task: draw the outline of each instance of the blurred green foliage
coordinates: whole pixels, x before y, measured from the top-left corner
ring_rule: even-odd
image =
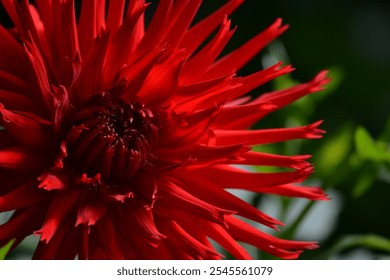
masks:
[[[256,149],[279,154],[302,154],[308,151],[315,155],[314,159],[316,168],[316,172],[309,181],[321,182],[322,187],[326,190],[331,189],[337,191],[347,184],[353,186],[346,194],[353,199],[364,196],[370,189],[375,188],[375,183],[385,177],[390,178],[389,119],[378,139],[374,139],[370,134],[367,129],[352,120],[344,120],[339,123],[336,131],[320,140],[320,144],[314,146],[306,145],[308,141],[292,141],[269,147],[260,147]],[[340,257],[344,252],[354,248],[362,247],[374,251],[385,251],[390,259],[390,241],[384,237],[374,234],[356,234],[352,233],[341,236],[334,236],[333,240],[329,239],[327,246],[316,251],[304,254],[302,258],[314,258],[319,259]],[[344,77],[343,71],[337,67],[330,67],[330,75],[333,81],[325,91],[304,97],[279,114],[286,119],[286,126],[308,124],[315,116],[315,108],[330,95],[338,91]],[[306,202],[304,207],[297,213],[292,221],[280,232],[275,234],[280,237],[290,239],[297,238],[296,234],[302,223],[317,202]],[[290,75],[286,75],[275,80],[273,86],[275,90],[286,88],[299,83]],[[279,218],[284,219],[294,206],[294,199],[284,198],[279,198],[282,211]],[[261,206],[261,195],[254,198],[253,203]],[[273,257],[260,252],[259,257],[273,259]],[[268,51],[274,56],[273,51],[272,44]],[[272,170],[260,168],[261,172]],[[329,207],[333,207],[330,203]]]
[[[319,0],[311,1],[301,0],[252,1],[248,0],[243,6],[233,22],[237,24],[240,32],[235,33],[237,42],[232,48],[236,47],[259,31],[259,28],[267,26],[277,17],[281,17],[291,28],[269,48],[260,54],[258,60],[250,63],[243,73],[250,73],[258,68],[258,61],[268,61],[263,56],[270,56],[274,61],[281,60],[287,64],[291,64],[297,69],[292,74],[278,79],[271,85],[257,90],[256,94],[286,87],[309,80],[320,70],[329,68],[332,81],[325,91],[310,95],[264,119],[258,126],[275,127],[304,125],[320,119],[325,120],[321,127],[328,132],[321,140],[293,141],[259,149],[272,153],[287,154],[313,154],[312,162],[316,168],[316,172],[310,177],[308,184],[321,185],[330,195],[331,201],[322,203],[304,201],[297,212],[296,200],[283,198],[279,202],[281,210],[277,212],[282,220],[294,212],[293,216],[279,234],[283,237],[306,239],[299,232],[314,213],[319,224],[325,223],[325,213],[315,213],[320,204],[325,209],[337,210],[333,225],[327,224],[323,226],[331,229],[327,235],[320,238],[320,249],[303,253],[303,259],[356,258],[390,258],[390,252],[377,244],[386,244],[390,236],[390,224],[385,221],[390,209],[388,198],[390,194],[390,166],[389,162],[390,142],[390,85],[389,81],[390,71],[390,2],[378,0]],[[257,197],[252,201],[260,208],[266,206],[266,198]],[[367,253],[359,256],[360,249]],[[268,256],[261,254],[264,259]]]
[[[4,246],[0,248],[0,260],[4,260],[5,258],[12,246],[15,241],[15,239],[10,240],[5,246]]]

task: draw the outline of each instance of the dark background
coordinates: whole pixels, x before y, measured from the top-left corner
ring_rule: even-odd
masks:
[[[279,17],[291,27],[280,38],[290,61],[296,69],[292,74],[294,78],[301,82],[310,80],[320,69],[337,69],[338,74],[342,73],[337,88],[334,93],[326,96],[321,102],[316,104],[315,112],[310,116],[310,122],[320,119],[326,120],[322,126],[327,132],[326,137],[305,150],[315,155],[331,138],[343,132],[343,128],[364,126],[375,140],[383,133],[390,111],[390,1],[318,0],[293,0],[263,1],[247,0],[233,15],[233,23],[239,26],[232,40],[238,45],[250,38],[270,24]],[[332,172],[319,171],[318,176],[326,189],[334,189],[340,194],[343,204],[337,217],[336,227],[330,236],[321,243],[322,248],[312,253],[304,254],[302,258],[322,258],[328,256],[325,252],[347,236],[368,235],[378,235],[388,239],[390,235],[390,224],[387,217],[390,212],[390,182],[377,178],[363,195],[357,197],[353,195],[353,189],[357,185],[356,176],[370,166],[367,162],[361,169],[347,170],[350,161],[347,156],[334,174],[341,179],[333,181]],[[377,250],[378,246],[368,246],[373,258],[383,257],[383,251]],[[351,156],[355,148],[352,140],[350,146],[345,148]],[[256,58],[249,66],[248,73],[256,69]],[[323,167],[327,162],[317,162],[322,159],[314,157],[314,163]],[[281,112],[282,117],[295,112]],[[387,149],[389,151],[389,139],[387,139]],[[214,1],[219,4],[225,1]],[[345,177],[339,174],[345,172]],[[348,250],[342,252],[347,255]]]

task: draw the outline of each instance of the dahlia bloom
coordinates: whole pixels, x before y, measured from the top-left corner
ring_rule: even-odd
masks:
[[[324,132],[318,128],[320,121],[303,127],[248,130],[251,126],[272,112],[306,95],[320,90],[329,81],[324,71],[305,84],[251,98],[246,96],[248,92],[277,77],[293,71],[292,67],[281,63],[244,77],[234,74],[270,42],[287,29],[278,18],[272,25],[236,50],[222,57],[221,52],[235,31],[227,17],[241,4],[243,0],[231,0],[204,19],[192,23],[202,0],[161,0],[150,22],[145,25],[144,14],[148,6],[143,0],[82,1],[80,15],[76,17],[74,0],[37,0],[32,5],[28,1],[0,0],[15,25],[10,30],[0,26],[0,123],[3,128],[0,132],[0,212],[14,211],[12,217],[0,227],[0,246],[15,238],[14,247],[32,233],[40,237],[33,259],[182,259],[219,259],[223,257],[213,248],[210,239],[218,243],[237,259],[252,258],[239,242],[248,243],[280,258],[297,258],[303,250],[317,248],[316,242],[290,241],[276,238],[256,228],[253,222],[276,229],[283,224],[232,194],[228,189],[239,189],[266,194],[323,200],[327,197],[320,188],[300,185],[314,170],[307,160],[309,155],[285,156],[255,152],[252,146],[296,139],[320,138]],[[240,168],[236,165],[288,167],[290,171],[262,173]],[[241,217],[254,221],[247,224]]]

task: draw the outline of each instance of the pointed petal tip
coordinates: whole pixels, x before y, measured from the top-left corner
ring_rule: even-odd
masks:
[[[270,27],[270,30],[275,31],[276,31],[280,34],[286,31],[289,27],[289,25],[287,24],[282,25],[283,23],[283,19],[281,18],[277,18],[274,22]]]
[[[327,131],[318,128],[323,122],[323,120],[320,120],[307,126],[307,131],[305,137],[309,139],[315,139],[322,138],[322,137],[326,132]]]
[[[311,83],[312,83],[312,87],[310,91],[311,92],[313,92],[323,90],[325,85],[332,81],[332,79],[329,75],[329,71],[327,70],[322,70],[314,77]]]
[[[303,248],[307,250],[311,250],[318,249],[320,247],[317,242],[313,242],[308,244]]]
[[[41,229],[34,231],[33,234],[38,237],[40,236],[40,241],[45,243],[46,245],[50,240],[51,238],[54,233],[50,235],[44,233],[46,232],[41,228]]]

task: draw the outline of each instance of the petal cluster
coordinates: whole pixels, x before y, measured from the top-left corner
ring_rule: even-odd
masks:
[[[320,90],[329,80],[325,71],[320,72],[312,81],[283,90],[267,93],[255,98],[248,97],[248,92],[294,69],[281,63],[243,77],[234,74],[288,27],[279,20],[237,49],[223,56],[222,52],[235,31],[227,17],[244,1],[231,0],[203,20],[193,22],[202,0],[161,0],[149,22],[145,24],[145,12],[149,6],[144,0],[108,1],[36,0],[34,5],[26,1],[0,0],[15,25],[10,30],[0,26],[0,126],[0,212],[15,210],[10,220],[0,226],[0,246],[15,238],[14,248],[27,236],[33,233],[41,238],[34,254],[35,259],[122,259],[219,259],[223,257],[214,248],[209,239],[218,243],[237,259],[252,258],[238,241],[249,243],[270,254],[287,259],[297,258],[303,250],[317,248],[316,242],[289,241],[276,238],[243,221],[242,217],[274,229],[283,224],[230,193],[229,189],[240,189],[258,193],[321,200],[328,199],[320,188],[300,185],[313,171],[308,155],[286,156],[254,152],[253,146],[291,140],[320,138],[325,131],[319,129],[320,121],[301,127],[249,130],[262,118],[304,96]],[[290,171],[271,173],[250,172],[252,166],[268,166],[287,167]],[[81,13],[75,15],[79,3]]]

